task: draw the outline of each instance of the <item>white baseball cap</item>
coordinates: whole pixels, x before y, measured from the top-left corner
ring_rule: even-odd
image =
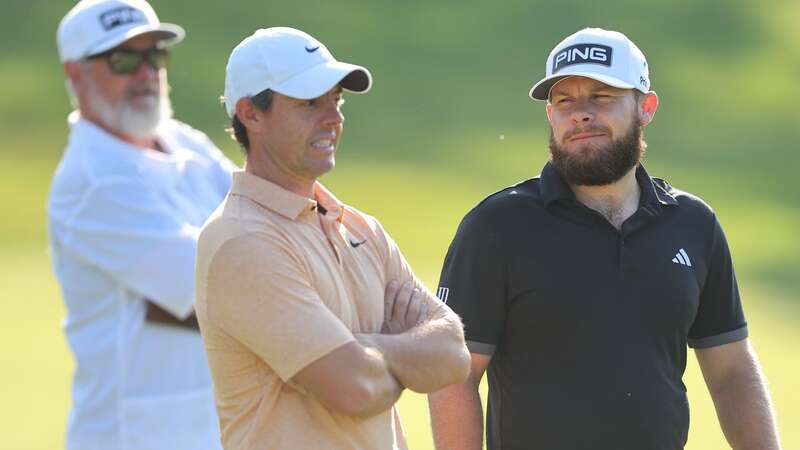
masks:
[[[562,79],[572,76],[581,76],[593,79],[614,87],[625,89],[636,89],[644,93],[650,92],[649,70],[645,57],[639,48],[622,33],[598,28],[585,28],[569,36],[556,45],[549,55],[546,64],[546,77],[534,85],[529,94],[535,100],[548,100],[552,87]]]
[[[237,102],[243,98],[253,96],[267,89],[297,99],[311,99],[321,96],[339,83],[344,89],[354,92],[366,92],[371,88],[372,77],[369,71],[363,67],[337,61],[326,47],[313,37],[302,31],[287,27],[274,27],[258,30],[235,47],[230,55],[226,69],[224,98],[226,110],[230,117],[234,116]]]
[[[106,51],[136,36],[147,33],[156,33],[168,44],[173,44],[182,40],[185,35],[184,29],[178,25],[160,22],[151,5],[143,0],[81,0],[61,20],[57,34],[57,42],[61,62],[78,60]]]

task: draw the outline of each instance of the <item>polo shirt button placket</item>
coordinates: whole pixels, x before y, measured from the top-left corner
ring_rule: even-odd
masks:
[[[619,239],[619,267],[623,272],[627,272],[626,258],[625,243],[625,236],[620,230]]]
[[[347,253],[346,238],[344,232],[344,227],[338,220],[334,220],[329,223],[328,237],[332,244],[336,249],[339,256],[340,263],[343,263],[343,259]]]
[[[639,269],[634,260],[632,252],[631,242],[629,237],[627,238],[623,235],[620,239],[620,263],[622,268],[625,273],[638,273]]]
[[[324,237],[327,241],[329,247],[333,253],[337,263],[340,265],[342,264],[342,256],[337,246],[336,239],[331,235],[336,232],[335,227],[336,221],[332,221],[326,217],[326,215],[319,214],[317,220]]]

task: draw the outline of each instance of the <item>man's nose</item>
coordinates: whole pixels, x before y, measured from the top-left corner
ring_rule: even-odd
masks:
[[[595,118],[595,113],[589,102],[581,101],[576,104],[574,109],[571,114],[571,117],[574,123],[587,123],[593,121]]]
[[[324,120],[324,124],[327,126],[337,126],[343,124],[344,118],[339,103],[335,101],[329,104],[326,108],[326,112]]]
[[[154,67],[146,60],[142,60],[138,67],[132,76],[138,81],[157,81],[160,75],[159,70]]]

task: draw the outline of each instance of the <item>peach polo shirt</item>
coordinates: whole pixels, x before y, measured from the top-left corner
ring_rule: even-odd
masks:
[[[294,194],[264,179],[239,170],[234,175],[230,193],[203,228],[198,243],[196,308],[213,380],[223,446],[227,449],[342,449],[385,450],[397,448],[391,409],[365,420],[334,413],[290,381],[292,377],[315,360],[354,340],[353,333],[379,333],[384,317],[384,292],[387,281],[415,279],[401,252],[376,219],[340,202],[317,181],[312,199]]]

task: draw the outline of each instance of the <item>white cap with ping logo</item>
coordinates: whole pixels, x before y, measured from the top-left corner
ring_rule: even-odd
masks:
[[[147,33],[156,33],[166,44],[173,44],[182,40],[185,35],[184,29],[176,24],[161,23],[151,5],[143,0],[81,0],[61,20],[57,33],[57,43],[61,62],[79,60],[111,49],[134,37]]]
[[[585,28],[565,38],[549,54],[546,65],[546,76],[532,87],[529,94],[534,100],[548,100],[552,87],[561,80],[571,76],[581,76],[593,79],[614,87],[625,89],[636,89],[644,93],[650,92],[649,70],[645,57],[639,48],[622,33],[598,28]]]

